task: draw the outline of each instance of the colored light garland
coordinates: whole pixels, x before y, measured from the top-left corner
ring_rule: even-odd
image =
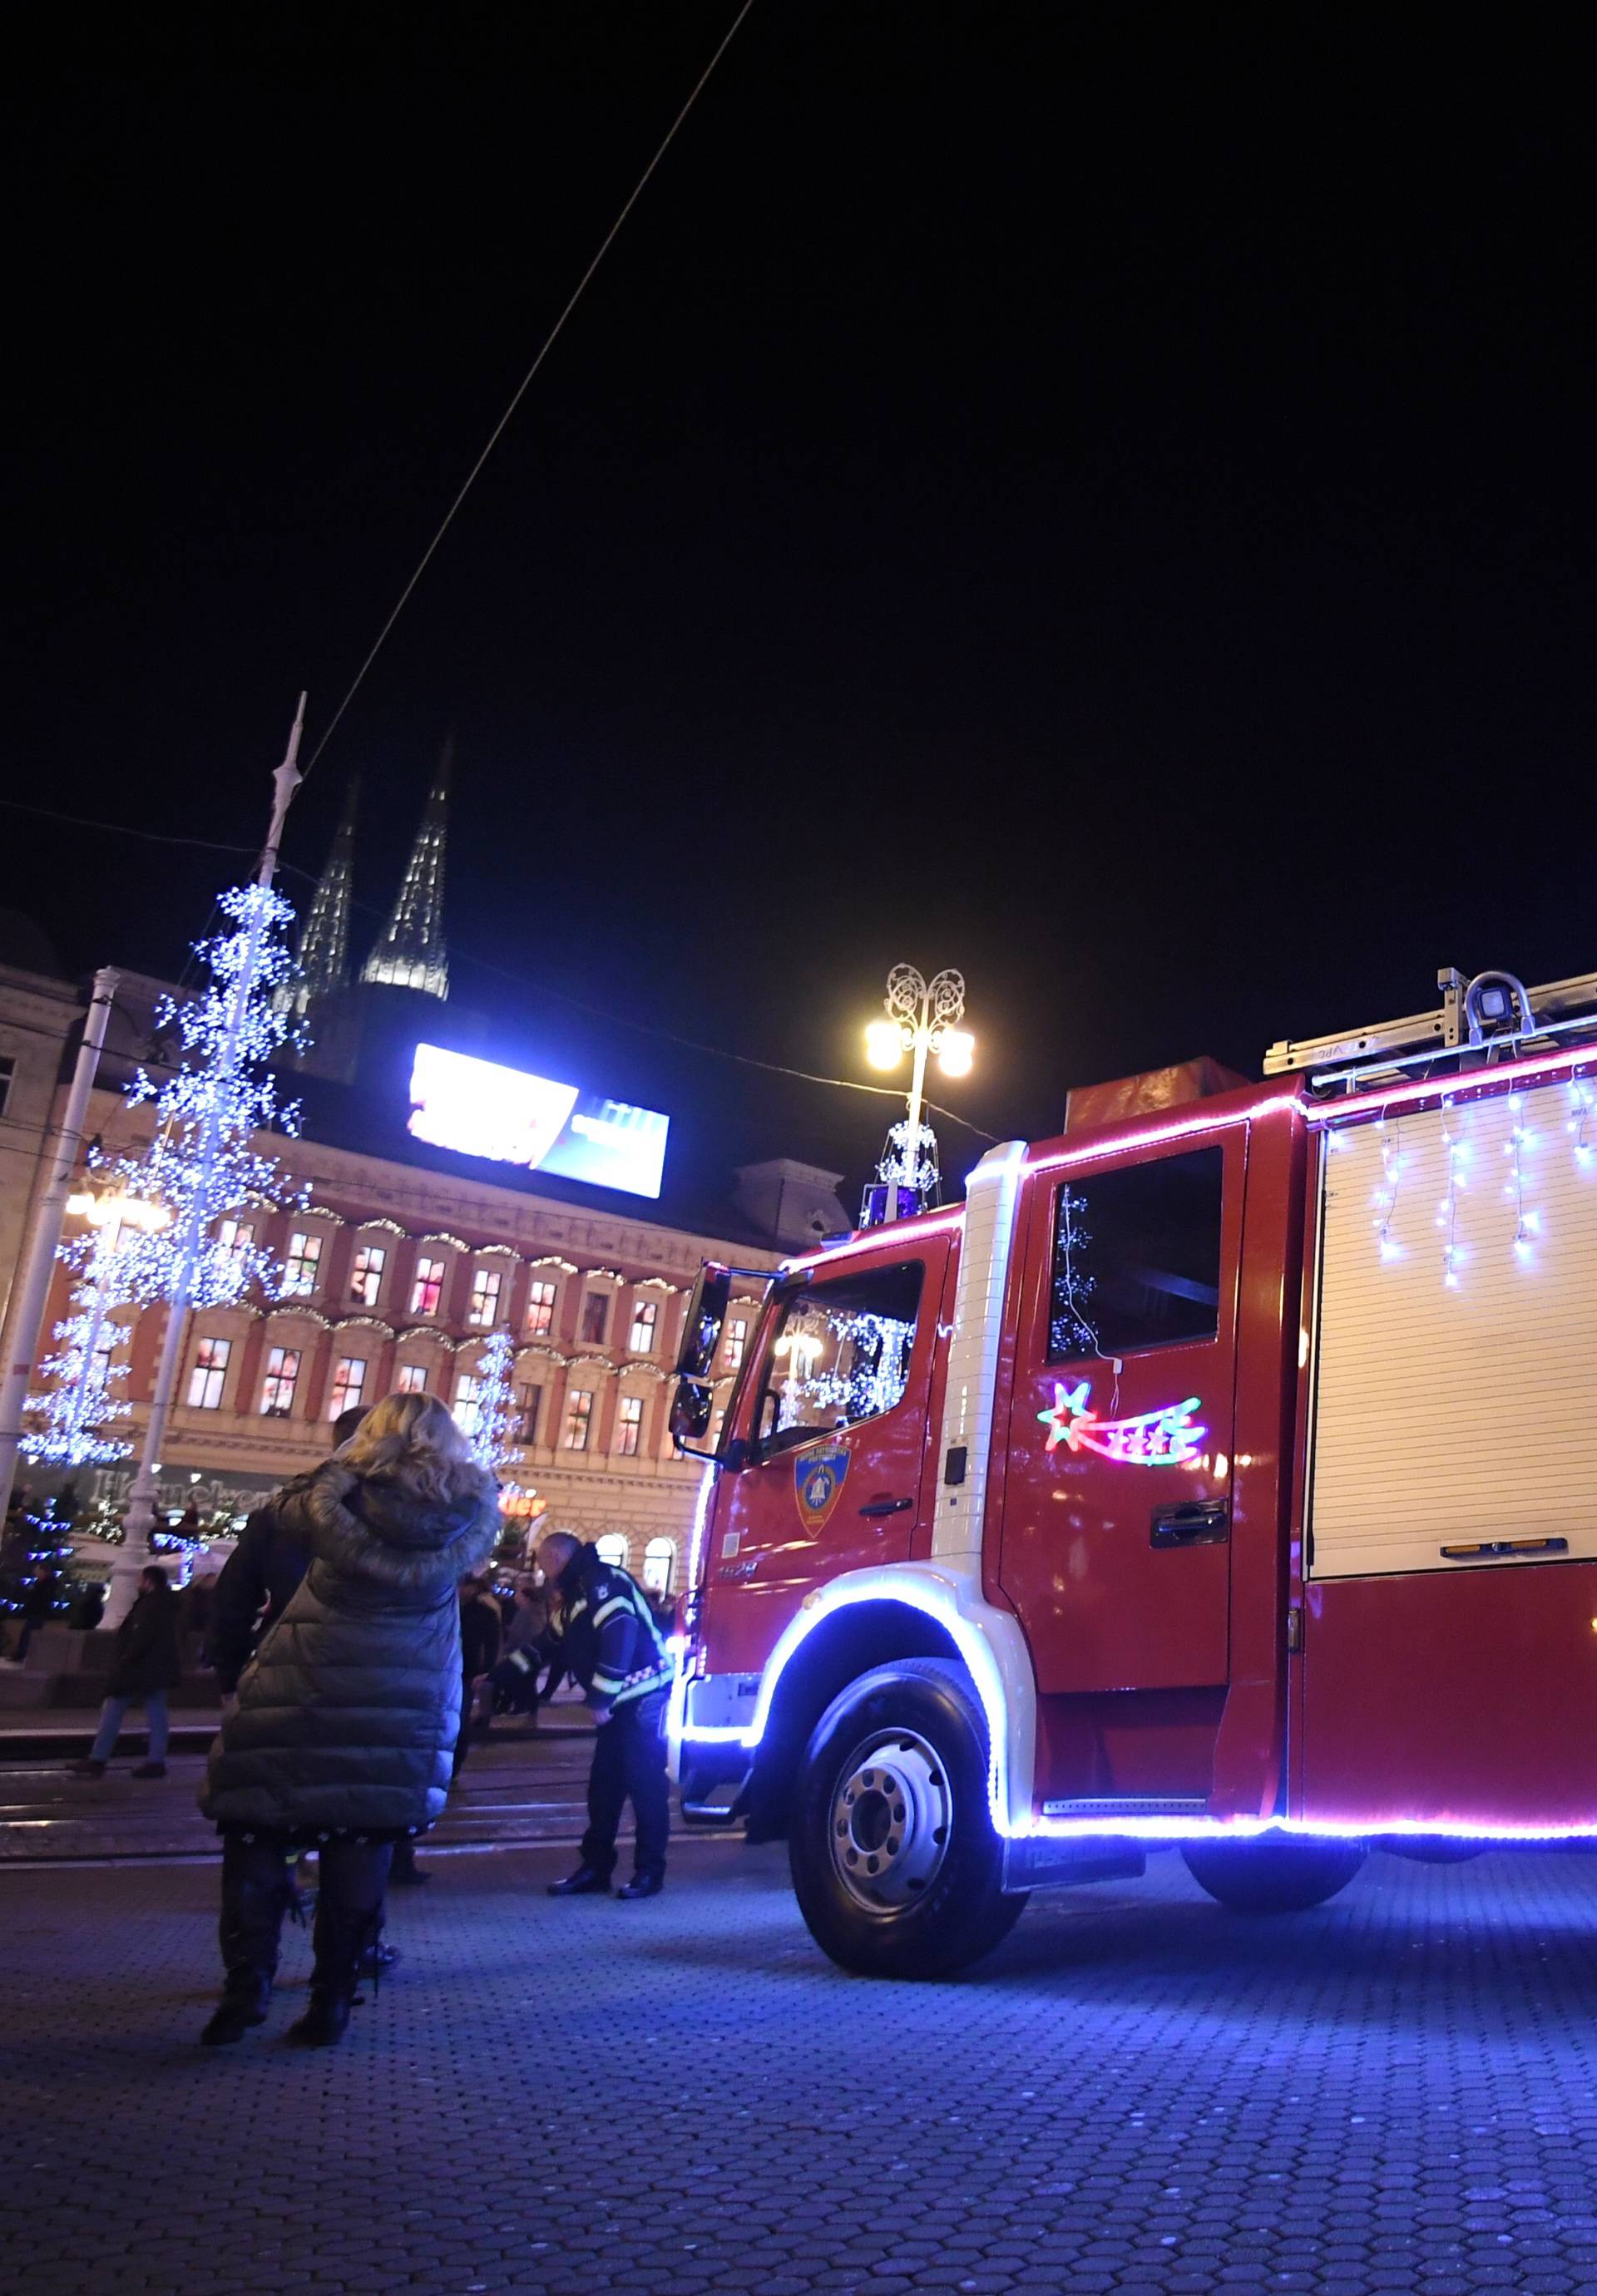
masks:
[[[1050,1455],[1063,1443],[1073,1454],[1090,1449],[1115,1464],[1154,1465],[1183,1464],[1198,1456],[1207,1429],[1191,1416],[1202,1406],[1197,1396],[1138,1415],[1104,1421],[1091,1407],[1091,1384],[1084,1379],[1070,1389],[1056,1381],[1054,1406],[1035,1414],[1050,1431],[1044,1454]]]

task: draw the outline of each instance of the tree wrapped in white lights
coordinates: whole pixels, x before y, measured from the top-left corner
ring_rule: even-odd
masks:
[[[253,1288],[275,1294],[281,1281],[281,1266],[263,1246],[218,1237],[217,1225],[251,1201],[274,1205],[283,1198],[278,1160],[252,1145],[255,1134],[274,1130],[292,1136],[297,1128],[297,1108],[280,1105],[269,1064],[294,1026],[292,1013],[275,994],[292,976],[293,962],[287,933],[294,914],[291,904],[269,887],[255,884],[228,889],[218,901],[233,931],[194,945],[211,978],[201,994],[185,1001],[167,1000],[157,1015],[158,1028],[176,1028],[183,1051],[177,1071],[159,1085],[141,1069],[126,1095],[129,1109],[152,1103],[156,1131],[146,1152],[113,1162],[111,1176],[128,1195],[164,1208],[167,1222],[142,1229],[121,1249],[119,1275],[127,1295],[147,1303],[167,1299],[179,1308],[233,1304]]]
[[[497,1478],[504,1480],[518,1442],[519,1419],[514,1391],[514,1346],[508,1327],[501,1324],[493,1332],[482,1349],[471,1408],[471,1423],[466,1430],[475,1458]]]
[[[272,887],[284,821],[300,777],[297,758],[306,701],[302,695],[285,757],[275,774],[274,811],[256,882],[225,891],[218,904],[233,930],[195,945],[210,977],[201,994],[166,1008],[162,1021],[176,1026],[183,1051],[177,1072],[159,1086],[141,1071],[128,1093],[129,1106],[152,1103],[156,1132],[146,1153],[113,1168],[127,1193],[161,1205],[170,1216],[168,1226],[144,1234],[128,1253],[127,1281],[133,1297],[169,1302],[168,1322],[140,1460],[124,1521],[125,1546],[115,1570],[104,1623],[116,1624],[130,1606],[156,1521],[156,1468],[161,1457],[188,1310],[235,1300],[253,1283],[275,1293],[281,1279],[275,1259],[253,1242],[222,1241],[217,1224],[251,1199],[276,1202],[283,1193],[276,1159],[254,1148],[254,1134],[295,1131],[298,1110],[280,1107],[268,1064],[295,1024],[283,989],[294,968],[287,934],[294,911]]]

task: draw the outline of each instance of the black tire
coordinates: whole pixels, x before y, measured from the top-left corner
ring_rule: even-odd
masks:
[[[1378,1836],[1373,1839],[1371,1846],[1395,1856],[1423,1864],[1445,1866],[1469,1862],[1484,1853],[1486,1844],[1456,1841],[1444,1835],[1432,1836]]]
[[[1252,1840],[1209,1841],[1185,1846],[1182,1854],[1190,1872],[1203,1890],[1231,1910],[1255,1915],[1304,1911],[1330,1899],[1353,1879],[1366,1859],[1367,1849],[1362,1842],[1288,1839],[1279,1835],[1264,1835]]]
[[[905,1659],[860,1677],[834,1700],[812,1732],[796,1782],[788,1851],[794,1887],[803,1918],[819,1945],[838,1965],[858,1974],[909,1979],[943,1978],[984,1956],[1008,1933],[1025,1905],[1025,1893],[1006,1895],[1001,1889],[1002,1849],[987,1807],[988,1744],[984,1717],[966,1669],[948,1660]]]

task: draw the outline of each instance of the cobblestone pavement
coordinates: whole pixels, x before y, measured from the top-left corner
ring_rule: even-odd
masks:
[[[0,2169],[9,2286],[58,2296],[131,2291],[1063,2291],[1137,2296],[1255,2292],[1597,2292],[1597,2097],[1593,2095],[1597,1864],[1547,1854],[1429,1869],[1381,1857],[1331,1906],[1304,1916],[1247,1923],[1209,1904],[1169,1856],[1146,1879],[1040,1898],[992,1961],[956,1983],[908,1988],[845,1979],[812,1948],[786,1891],[782,1852],[719,1841],[682,1845],[664,1898],[638,1906],[545,1899],[559,1849],[440,1857],[432,1886],[397,1899],[391,1927],[406,1961],[338,2051],[300,2055],[280,2039],[300,1999],[309,1955],[295,1937],[271,2026],[228,2052],[195,2046],[211,1988],[213,1868],[182,1864],[8,1873],[0,1938]]]

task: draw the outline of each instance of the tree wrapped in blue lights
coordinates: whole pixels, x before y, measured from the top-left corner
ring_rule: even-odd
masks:
[[[132,1444],[104,1431],[129,1414],[130,1403],[115,1390],[126,1376],[126,1366],[111,1360],[121,1332],[110,1317],[117,1251],[115,1235],[101,1228],[62,1247],[62,1257],[79,1267],[69,1313],[54,1328],[56,1348],[37,1366],[49,1385],[44,1393],[29,1396],[27,1409],[42,1420],[42,1427],[23,1436],[21,1449],[31,1461],[70,1467],[111,1464],[130,1455]]]

